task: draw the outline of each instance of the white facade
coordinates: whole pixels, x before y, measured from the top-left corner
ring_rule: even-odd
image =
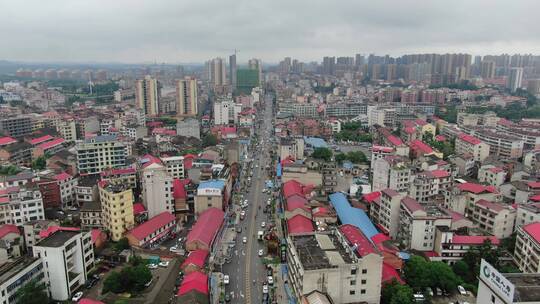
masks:
[[[44,263],[45,277],[49,283],[51,295],[54,300],[61,301],[65,301],[70,299],[76,290],[80,288],[87,281],[88,273],[94,268],[94,256],[90,232],[64,231],[60,230],[50,235],[46,238],[42,240],[33,247],[33,252],[34,256],[42,259]]]
[[[2,266],[2,273],[0,276],[0,303],[7,304],[16,303],[16,292],[27,283],[33,280],[36,280],[40,283],[46,283],[44,271],[44,267],[42,259],[36,258],[27,258],[23,257],[18,259],[15,261]]]
[[[44,219],[44,214],[43,203],[40,190],[24,189],[18,189],[15,191],[10,193],[6,196],[0,198],[3,201],[0,205],[0,224],[11,224],[21,226],[27,222],[34,220],[40,220]]]
[[[184,164],[184,157],[182,156],[176,156],[172,157],[169,157],[161,158],[162,163],[164,164],[170,176],[174,178],[182,179],[185,177]]]
[[[75,188],[77,184],[77,179],[70,176],[70,177],[63,180],[58,180],[58,184],[60,189],[61,199],[61,204],[63,208],[70,206],[72,206],[75,202]]]
[[[383,228],[387,230],[391,238],[396,238],[399,230],[399,220],[401,200],[404,196],[392,189],[383,189],[381,194],[380,205],[376,220]]]
[[[148,218],[151,218],[163,212],[168,212],[173,213],[174,209],[174,200],[172,194],[172,187],[173,179],[169,174],[164,166],[154,163],[143,169],[142,176],[142,192],[143,202],[147,209],[148,213]]]
[[[117,138],[113,136],[97,136],[97,137],[80,142],[78,142],[75,148],[77,156],[77,168],[80,173],[85,173],[94,174],[99,173],[107,169],[122,167],[124,167],[126,163],[126,158],[129,154],[128,147],[123,143],[117,140]]]
[[[234,103],[232,100],[223,100],[214,102],[214,125],[227,125],[230,123],[238,123],[238,116],[242,109],[242,105]]]

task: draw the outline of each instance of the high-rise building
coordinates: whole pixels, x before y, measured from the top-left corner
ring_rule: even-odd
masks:
[[[163,212],[173,213],[174,209],[174,201],[172,193],[172,187],[173,179],[167,171],[167,168],[160,164],[156,163],[152,163],[144,168],[142,174],[142,192],[143,202],[147,209],[149,219]]]
[[[117,183],[118,184],[105,181],[101,181],[98,183],[99,189],[99,195],[101,203],[102,213],[102,223],[113,241],[119,241],[124,235],[124,233],[133,228],[134,224],[133,205],[133,196],[132,189],[126,184]]]
[[[226,67],[225,60],[222,58],[213,58],[209,63],[208,70],[210,83],[215,87],[219,87],[227,85]]]
[[[511,92],[515,92],[518,88],[521,88],[523,75],[523,68],[520,67],[510,68],[510,73],[508,78],[507,87]]]
[[[236,89],[240,92],[246,94],[251,94],[252,89],[259,86],[260,82],[259,75],[259,71],[255,69],[237,69],[237,84]]]
[[[481,77],[484,79],[490,79],[495,77],[495,63],[494,61],[484,60],[481,64]]]
[[[257,59],[253,58],[248,61],[248,67],[249,69],[258,71],[258,75],[259,87],[262,81],[262,63],[260,59]]]
[[[214,125],[227,125],[230,123],[236,123],[238,120],[238,115],[241,111],[242,107],[241,104],[236,104],[231,100],[219,100],[214,103]]]
[[[540,79],[529,79],[527,85],[527,90],[530,94],[535,95],[536,95],[540,94]]]
[[[124,167],[126,164],[126,158],[128,153],[128,149],[124,143],[117,141],[116,136],[106,135],[108,136],[98,136],[77,143],[75,147],[77,158],[77,168],[79,173],[84,174],[97,174],[107,169]]]
[[[177,116],[196,116],[198,113],[198,105],[197,84],[197,80],[193,77],[186,77],[183,79],[176,81],[176,106]]]
[[[335,71],[335,67],[336,63],[335,57],[324,57],[323,60],[322,70],[322,74],[331,75],[333,75]]]
[[[143,79],[136,80],[135,84],[135,88],[136,104],[138,108],[143,109],[146,115],[157,115],[159,111],[160,85],[158,81],[150,76],[147,76]]]
[[[365,63],[365,57],[361,54],[356,54],[355,57],[355,65],[358,67],[360,67],[364,65]]]
[[[229,56],[229,67],[230,85],[234,88],[235,88],[237,83],[236,74],[237,68],[236,57],[236,53],[234,54]]]

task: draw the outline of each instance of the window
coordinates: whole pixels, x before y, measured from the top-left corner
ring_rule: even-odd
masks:
[[[493,295],[491,295],[491,302],[494,303],[495,303],[495,296]]]
[[[350,283],[351,287],[352,286],[356,285],[356,280],[351,280]]]
[[[361,294],[365,294],[366,293],[366,289],[361,289]]]
[[[350,290],[349,293],[351,295],[355,295],[355,290]]]
[[[362,274],[367,274],[367,269],[362,269]]]
[[[363,284],[363,285],[367,283],[367,280],[363,279],[362,281],[361,279],[361,284]]]
[[[351,275],[356,275],[357,271],[356,269],[352,269],[351,271]]]

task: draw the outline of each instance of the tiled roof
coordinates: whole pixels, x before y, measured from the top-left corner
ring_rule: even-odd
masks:
[[[496,189],[494,187],[486,186],[480,184],[470,183],[462,183],[457,185],[458,189],[462,191],[478,194],[485,192],[496,193]]]
[[[417,211],[424,210],[422,206],[414,199],[410,197],[406,196],[401,201],[402,204],[404,205],[413,213]]]
[[[39,232],[40,239],[41,238],[45,238],[54,233],[58,231],[80,231],[80,228],[76,227],[67,227],[55,226],[51,226],[46,229]]]
[[[362,233],[360,229],[352,225],[342,225],[339,229],[348,241],[351,247],[356,248],[355,252],[356,251],[361,258],[370,254],[377,254],[378,252],[372,242]]]
[[[369,218],[363,210],[356,208],[352,207],[347,199],[343,193],[337,192],[329,195],[330,202],[336,211],[339,218],[342,224],[350,224],[360,229],[363,233],[365,235],[370,238],[378,233],[377,229],[375,227]]]
[[[54,176],[54,179],[58,181],[64,181],[73,177],[69,174],[65,172],[63,172],[59,174]]]
[[[499,212],[505,209],[506,208],[502,205],[498,203],[492,202],[482,199],[481,199],[477,201],[476,202],[475,204],[486,208],[490,210],[492,210],[498,213]]]
[[[64,143],[66,141],[62,138],[59,138],[52,140],[38,145],[38,148],[45,150],[50,148],[55,147]]]
[[[19,235],[21,234],[17,227],[17,226],[9,224],[5,224],[1,226],[0,227],[0,239],[10,233],[15,233]]]
[[[522,227],[523,230],[528,234],[538,243],[540,243],[540,222],[536,222],[529,224]]]
[[[134,204],[133,205],[133,213],[134,215],[138,215],[143,213],[146,212],[145,206],[141,203],[136,203]]]
[[[477,145],[483,142],[479,139],[473,136],[463,133],[462,133],[458,135],[458,138],[464,141],[473,145]]]
[[[142,240],[158,230],[160,228],[165,226],[171,222],[174,222],[177,218],[169,212],[162,212],[145,222],[141,224],[134,228],[127,233],[133,236],[138,240]]]
[[[480,245],[486,240],[490,240],[493,245],[499,245],[500,242],[499,239],[493,236],[469,236],[453,235],[451,243],[453,244],[474,245]]]
[[[208,295],[208,276],[200,271],[195,271],[185,276],[179,289],[177,295],[183,295],[193,290],[195,290],[204,294]]]
[[[420,151],[425,154],[433,153],[433,149],[430,146],[423,142],[419,140],[413,140],[412,142],[411,140],[410,147],[412,148]]]
[[[527,185],[531,188],[535,189],[540,188],[540,182],[538,181],[529,181],[531,182],[527,182]]]
[[[294,194],[296,195],[289,196],[286,200],[286,207],[287,211],[292,211],[296,209],[306,209],[306,205],[308,204],[308,200],[302,195]]]
[[[197,241],[201,242],[209,247],[211,246],[215,236],[217,233],[224,219],[224,213],[222,210],[215,208],[210,208],[201,213],[197,221],[193,226],[192,229],[187,236],[187,240],[186,243]]]
[[[108,176],[119,175],[135,174],[136,172],[137,171],[133,168],[119,168],[117,169],[112,169],[101,172],[100,175],[104,177]]]
[[[7,137],[1,137],[0,140],[0,146],[8,145],[13,143],[17,142],[17,140],[11,137],[5,136]]]
[[[314,231],[313,224],[311,220],[303,215],[298,214],[287,220],[288,233],[291,234],[300,234]]]
[[[381,194],[382,193],[378,191],[374,191],[376,192],[373,192],[365,194],[362,196],[363,200],[369,203],[370,203],[380,198]]]
[[[405,284],[404,280],[402,279],[401,278],[397,270],[395,269],[391,266],[386,263],[383,263],[383,266],[381,280],[383,282],[389,282],[395,279],[401,284]]]
[[[188,179],[181,180],[179,179],[174,179],[173,184],[173,198],[176,199],[183,199],[187,198],[187,193],[185,189],[185,185],[188,184],[189,184],[190,180]]]
[[[204,268],[205,262],[209,254],[210,253],[206,250],[200,249],[190,252],[188,256],[181,266],[182,269],[187,266],[190,265],[195,265],[200,268]]]
[[[30,140],[29,143],[32,145],[37,145],[50,140],[54,139],[54,137],[50,135],[46,135],[36,138]]]

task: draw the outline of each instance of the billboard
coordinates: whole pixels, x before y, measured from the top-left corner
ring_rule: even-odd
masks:
[[[508,303],[513,303],[514,293],[515,287],[513,284],[491,265],[482,258],[480,268],[480,279],[501,297]]]

